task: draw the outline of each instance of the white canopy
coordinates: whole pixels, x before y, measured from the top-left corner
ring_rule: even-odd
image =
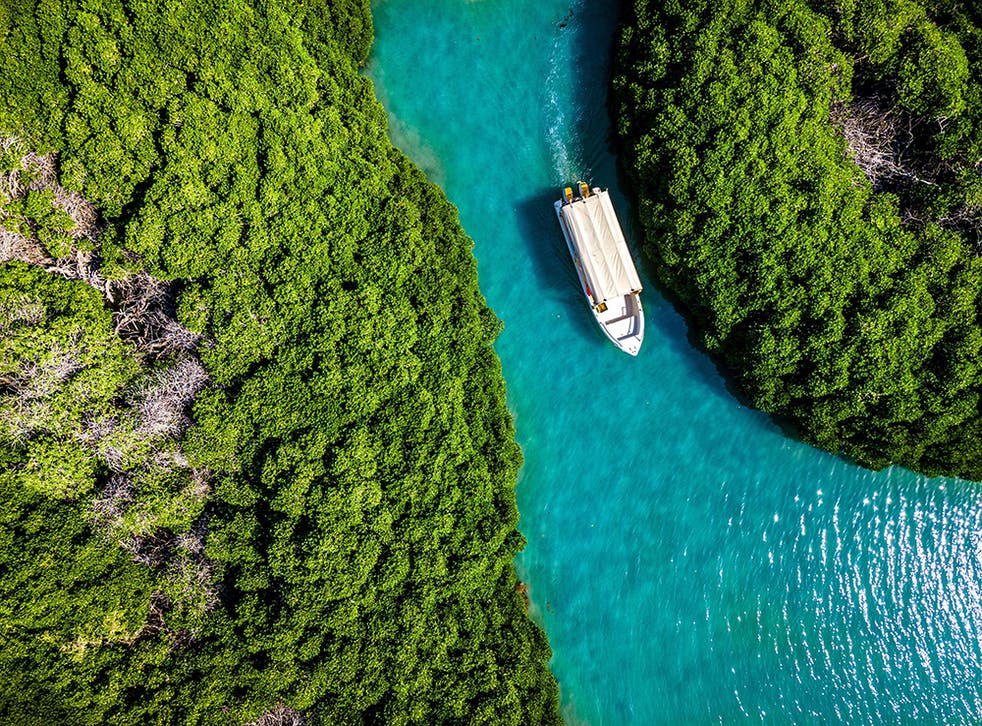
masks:
[[[604,190],[562,206],[561,213],[571,235],[596,303],[611,300],[641,289],[641,283],[609,197],[609,192]]]

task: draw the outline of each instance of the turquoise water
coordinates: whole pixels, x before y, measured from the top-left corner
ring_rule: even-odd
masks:
[[[736,403],[708,359],[688,345],[685,322],[656,292],[645,269],[646,342],[637,360],[616,351],[594,327],[551,208],[560,185],[583,178],[611,188],[630,237],[635,236],[607,142],[608,122],[604,102],[614,3],[434,0],[382,0],[374,5],[377,40],[368,72],[390,115],[392,137],[450,196],[475,244],[482,290],[506,327],[497,344],[526,461],[518,488],[521,529],[530,542],[516,563],[533,599],[533,614],[549,633],[566,722],[600,725],[755,722],[860,724],[977,721],[982,709],[982,489],[971,483],[920,477],[898,468],[874,474],[784,437],[765,417]]]

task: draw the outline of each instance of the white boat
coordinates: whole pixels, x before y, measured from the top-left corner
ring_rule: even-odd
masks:
[[[621,350],[636,357],[644,338],[644,313],[640,298],[641,282],[607,191],[579,182],[579,196],[574,196],[572,188],[566,186],[562,198],[555,202],[554,206],[583,290],[601,330]]]

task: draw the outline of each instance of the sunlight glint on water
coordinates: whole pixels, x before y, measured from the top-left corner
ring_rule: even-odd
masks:
[[[613,10],[600,3],[432,0],[383,0],[374,6],[377,41],[369,72],[390,115],[393,140],[448,192],[476,246],[482,291],[507,326],[497,344],[526,461],[518,491],[522,530],[530,542],[516,564],[531,588],[534,615],[548,630],[567,722],[600,725],[758,721],[813,723],[965,722],[982,715],[982,503],[977,484],[923,478],[902,470],[871,473],[786,438],[763,416],[737,405],[706,358],[690,348],[681,318],[659,297],[644,270],[647,335],[640,357],[631,360],[603,340],[584,303],[551,207],[561,185],[582,178],[610,187],[630,237],[634,233],[609,150],[604,99]]]

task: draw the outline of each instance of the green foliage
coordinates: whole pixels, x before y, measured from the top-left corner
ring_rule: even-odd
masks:
[[[114,402],[137,375],[138,367],[133,355],[116,336],[98,292],[82,282],[70,282],[16,263],[0,270],[0,445],[8,451],[3,479],[52,496],[75,499],[92,491],[99,468],[94,452],[79,441],[86,423],[114,414]]]
[[[838,17],[838,31],[847,42],[855,47],[858,57],[876,67],[890,67],[904,43],[906,33],[926,16],[925,8],[916,0],[844,0],[836,3],[827,2],[819,4],[825,14]]]
[[[29,239],[38,241],[45,253],[54,258],[67,257],[77,244],[68,233],[74,229],[75,225],[70,215],[54,202],[54,193],[49,189],[28,190],[22,199],[7,199],[0,195],[0,225]]]
[[[79,690],[61,708],[76,719],[75,704],[97,703],[92,719],[119,723],[242,723],[283,701],[321,723],[556,723],[558,690],[546,666],[550,653],[542,632],[526,617],[511,562],[521,546],[513,486],[521,463],[492,342],[501,326],[478,292],[474,258],[451,203],[386,140],[384,113],[356,68],[367,56],[371,27],[367,0],[282,6],[266,2],[92,2],[79,9],[50,0],[19,0],[7,11],[0,56],[0,126],[27,132],[35,146],[59,151],[63,184],[98,204],[111,225],[100,241],[105,273],[138,267],[179,284],[179,320],[207,338],[199,352],[215,387],[199,395],[182,446],[192,465],[215,472],[208,506],[206,552],[223,584],[220,604],[184,643],[177,622],[118,651],[122,657],[92,664],[93,681],[77,678],[74,664],[38,653],[20,662],[26,678],[50,672]],[[182,486],[145,462],[151,451],[107,441],[131,460],[149,497],[126,512],[131,530],[144,520],[173,535],[188,525],[172,495]],[[121,344],[107,340],[90,367],[103,371],[106,395],[125,383],[108,362]],[[100,480],[100,470],[77,472],[74,458],[62,455],[58,481],[86,480],[75,494],[82,497]],[[165,592],[187,576],[178,560],[156,588]],[[72,405],[97,415],[99,402],[82,398]],[[9,285],[27,278],[24,268],[13,268]],[[99,691],[96,679],[119,685]]]
[[[977,121],[979,30],[954,2],[937,13],[912,0],[892,2],[665,4],[637,0],[622,29],[613,88],[624,159],[636,187],[648,248],[661,278],[691,314],[701,338],[751,404],[772,413],[810,442],[877,468],[893,462],[922,471],[982,478],[979,399],[982,364],[976,356],[982,267],[979,257],[978,152],[982,138]],[[865,94],[907,124],[912,136],[883,150],[910,164],[873,188],[849,157],[856,154],[829,119],[831,105],[862,102]]]
[[[0,721],[11,724],[68,723],[92,724],[107,723],[118,706],[114,702],[126,688],[139,686],[139,662],[166,657],[167,643],[152,645],[140,635],[150,606],[150,595],[154,584],[151,571],[128,561],[126,554],[113,545],[97,539],[85,524],[85,515],[80,506],[52,499],[5,479],[0,507],[0,631],[4,635],[0,652]]]
[[[933,117],[956,116],[964,110],[966,88],[969,77],[968,61],[963,48],[954,34],[944,32],[931,22],[922,21],[912,29],[909,44],[904,50],[898,73],[898,87],[901,106],[916,114]]]

